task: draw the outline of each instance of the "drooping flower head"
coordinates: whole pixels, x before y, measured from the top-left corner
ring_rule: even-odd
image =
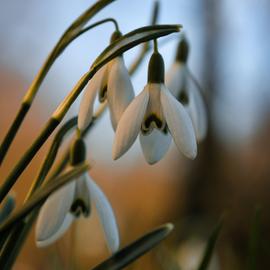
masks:
[[[192,121],[193,126],[195,130],[196,138],[198,142],[202,141],[205,137],[207,132],[207,119],[206,110],[202,94],[196,85],[190,85],[191,80],[191,75],[189,70],[187,66],[188,57],[189,53],[189,45],[185,37],[183,36],[179,43],[177,51],[175,60],[171,67],[168,71],[166,75],[166,84],[174,96],[184,105],[190,116]]]
[[[39,214],[36,227],[36,243],[38,247],[44,247],[53,243],[61,237],[68,229],[74,220],[82,216],[85,217],[89,217],[91,210],[91,203],[95,205],[103,227],[109,248],[112,252],[116,252],[119,247],[119,238],[118,229],[112,208],[108,200],[102,191],[90,177],[87,172],[83,174],[83,175],[56,191],[50,196],[48,198],[42,207]],[[71,166],[77,165],[85,160],[85,146],[83,140],[79,138],[74,143],[71,150]]]
[[[116,130],[117,124],[123,112],[134,97],[134,92],[132,84],[126,67],[124,61],[123,56],[118,56],[112,60],[100,69],[89,82],[84,92],[81,102],[78,117],[78,127],[81,131],[85,129],[91,121],[93,115],[93,111],[94,103],[96,97],[98,94],[99,102],[103,102],[107,99],[110,112],[110,116],[113,129]],[[121,33],[119,31],[115,31],[111,38],[111,43],[115,42],[115,41],[121,37]]]
[[[152,55],[149,63],[148,72],[148,82],[141,93],[132,101],[123,114],[118,124],[113,145],[113,158],[116,159],[122,156],[131,146],[134,142],[139,133],[140,135],[140,141],[144,156],[146,160],[149,164],[153,164],[159,161],[166,153],[170,145],[172,137],[179,150],[187,157],[193,159],[197,153],[197,148],[194,130],[190,118],[183,105],[177,101],[164,84],[164,62],[162,57],[157,50]]]

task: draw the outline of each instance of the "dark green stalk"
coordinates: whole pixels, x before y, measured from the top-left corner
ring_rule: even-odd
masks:
[[[256,270],[257,268],[257,259],[260,248],[261,226],[261,207],[257,206],[259,207],[256,207],[255,212],[252,223],[249,241],[249,250],[247,268],[249,270]]]
[[[221,219],[215,227],[208,240],[207,243],[201,262],[198,268],[198,270],[207,270],[213,254],[214,252],[215,246],[223,224],[224,217],[221,218]]]
[[[129,69],[129,74],[132,75],[134,74],[142,62],[146,54],[150,49],[151,47],[149,42],[145,42],[143,45],[139,54],[132,64]],[[159,2],[160,1],[155,1],[152,12],[152,15],[150,23],[151,25],[155,25],[157,23],[160,9]]]
[[[26,230],[25,229],[26,224],[23,220],[19,222],[16,225],[11,231],[1,253],[0,258],[0,269],[7,270],[7,269],[11,269],[12,266],[15,261],[13,259],[14,254],[18,252],[17,248],[15,247],[18,245],[14,245],[14,243],[21,242],[23,236],[22,232]]]
[[[30,107],[30,105],[25,103],[22,103],[20,108],[9,130],[5,136],[1,144],[0,149],[0,167],[6,154],[17,132],[22,122]]]

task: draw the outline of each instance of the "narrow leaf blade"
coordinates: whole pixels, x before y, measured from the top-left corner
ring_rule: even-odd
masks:
[[[214,253],[214,249],[223,224],[223,218],[221,218],[221,219],[215,227],[208,240],[201,262],[198,268],[198,270],[207,270],[213,254]]]
[[[252,223],[250,235],[249,240],[249,247],[248,262],[247,269],[252,270],[256,270],[257,268],[257,258],[259,250],[260,241],[261,219],[261,207],[259,206],[257,206],[255,210],[255,211]]]
[[[122,268],[128,265],[154,247],[161,241],[166,238],[173,228],[172,224],[168,223],[146,234],[134,242],[120,250],[111,257],[92,269],[93,270],[106,270],[104,269],[113,270],[123,269]]]

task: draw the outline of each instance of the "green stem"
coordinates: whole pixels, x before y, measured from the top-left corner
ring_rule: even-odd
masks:
[[[29,104],[23,103],[22,104],[13,122],[13,123],[5,136],[2,143],[0,147],[0,167],[8,150],[22,122],[30,107]]]
[[[39,211],[35,211],[35,216],[33,212],[27,222],[22,221],[15,225],[15,226],[12,230],[4,246],[0,256],[0,269],[7,270],[7,269],[11,269],[13,265],[15,262],[15,260],[19,253],[19,251],[22,245],[22,243],[24,243],[33,223],[36,217],[36,213]],[[16,245],[13,244],[16,243]]]
[[[59,120],[52,118],[51,118],[46,125],[44,129],[37,138],[32,145],[26,152],[23,156],[15,166],[4,182],[5,183],[1,186],[0,193],[0,203],[1,203],[15,183],[17,179],[28,165],[37,152],[45,142],[60,122]]]
[[[134,74],[142,62],[146,54],[150,49],[150,42],[145,42],[141,48],[141,50],[139,54],[136,58],[131,65],[129,69],[129,74],[132,75]],[[150,23],[151,25],[155,25],[157,23],[159,12],[159,1],[155,1],[153,9]]]

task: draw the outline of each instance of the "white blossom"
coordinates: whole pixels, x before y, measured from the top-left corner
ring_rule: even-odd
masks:
[[[119,237],[118,228],[112,208],[108,200],[104,194],[94,181],[89,177],[88,173],[85,173],[76,180],[69,183],[52,194],[48,198],[42,207],[39,214],[36,227],[36,243],[38,247],[44,247],[53,243],[61,237],[68,229],[74,220],[82,215],[85,217],[89,217],[91,210],[91,202],[96,206],[99,217],[102,224],[109,248],[113,253],[117,251],[119,247]]]
[[[140,133],[140,141],[144,155],[148,163],[153,164],[160,160],[166,153],[170,145],[171,136],[180,151],[189,158],[194,159],[197,153],[197,148],[194,130],[189,116],[181,103],[177,101],[163,83],[148,83],[143,90],[128,107],[119,121],[115,136],[113,147],[113,159],[116,159],[122,156],[131,146],[134,142],[138,134]]]
[[[126,67],[124,62],[123,55],[115,58],[108,63],[99,70],[89,82],[83,94],[81,101],[78,117],[78,128],[83,131],[88,125],[91,121],[93,114],[94,101],[97,95],[99,96],[99,101],[103,102],[107,99],[110,112],[111,121],[114,131],[116,128],[119,120],[123,112],[132,100],[134,97],[134,92],[132,84]]]

